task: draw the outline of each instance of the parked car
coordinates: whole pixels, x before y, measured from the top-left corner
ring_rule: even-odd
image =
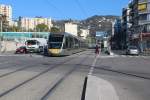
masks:
[[[133,55],[139,55],[139,49],[135,46],[128,46],[127,51],[126,49],[126,54]]]
[[[19,46],[21,47],[17,48],[15,52],[16,54],[21,53],[27,53],[27,51],[26,46]]]

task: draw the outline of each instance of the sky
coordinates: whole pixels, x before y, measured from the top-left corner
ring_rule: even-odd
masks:
[[[4,4],[11,5],[13,10],[13,18],[16,18],[20,16],[25,17],[34,17],[36,16],[49,17],[53,19],[69,19],[80,20],[85,19],[92,16],[97,15],[116,15],[121,16],[122,8],[127,6],[129,0],[0,0],[0,4]]]

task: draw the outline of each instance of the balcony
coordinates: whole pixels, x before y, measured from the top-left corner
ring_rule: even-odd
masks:
[[[150,24],[150,20],[139,20],[139,25],[145,25]]]
[[[149,1],[147,0],[138,0],[139,5],[140,4],[147,3]]]
[[[150,14],[150,10],[146,10],[144,11],[139,11],[138,13],[139,15],[146,14]]]
[[[138,33],[134,33],[136,34],[132,34],[131,37],[133,39],[138,39],[140,34]]]

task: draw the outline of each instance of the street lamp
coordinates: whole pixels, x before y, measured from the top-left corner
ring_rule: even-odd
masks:
[[[143,34],[144,25],[141,25],[140,28],[140,32],[141,30],[140,35],[140,43],[141,41],[140,45],[141,53],[143,52],[143,38],[142,34]]]
[[[2,31],[2,16],[4,15],[0,14],[0,31],[1,29],[0,34],[0,53],[1,51],[2,45],[1,41]]]
[[[2,20],[0,22],[0,27],[1,25],[0,29],[2,33]]]
[[[3,16],[4,15],[0,14],[0,31],[1,29],[0,34],[0,42],[2,38],[3,25]]]

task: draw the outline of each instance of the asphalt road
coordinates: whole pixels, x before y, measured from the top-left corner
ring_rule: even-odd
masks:
[[[96,59],[96,56],[92,50],[87,51],[83,52],[69,56],[63,57],[45,57],[38,55],[13,55],[15,54],[9,55],[1,55],[0,58],[0,100],[81,100],[83,86],[85,77],[89,74],[92,66],[95,66],[91,74],[105,80],[109,82],[113,85],[118,96],[120,100],[149,100],[150,96],[149,83],[150,85],[150,57],[124,56],[112,56],[101,54]]]
[[[126,56],[119,56],[121,57],[103,58],[99,57],[95,66],[96,66],[94,70],[93,75],[106,80],[111,83],[114,87],[119,98],[119,100],[149,100],[150,96],[150,92],[149,88],[150,82],[150,61],[149,63],[150,58],[148,57],[127,56]]]

